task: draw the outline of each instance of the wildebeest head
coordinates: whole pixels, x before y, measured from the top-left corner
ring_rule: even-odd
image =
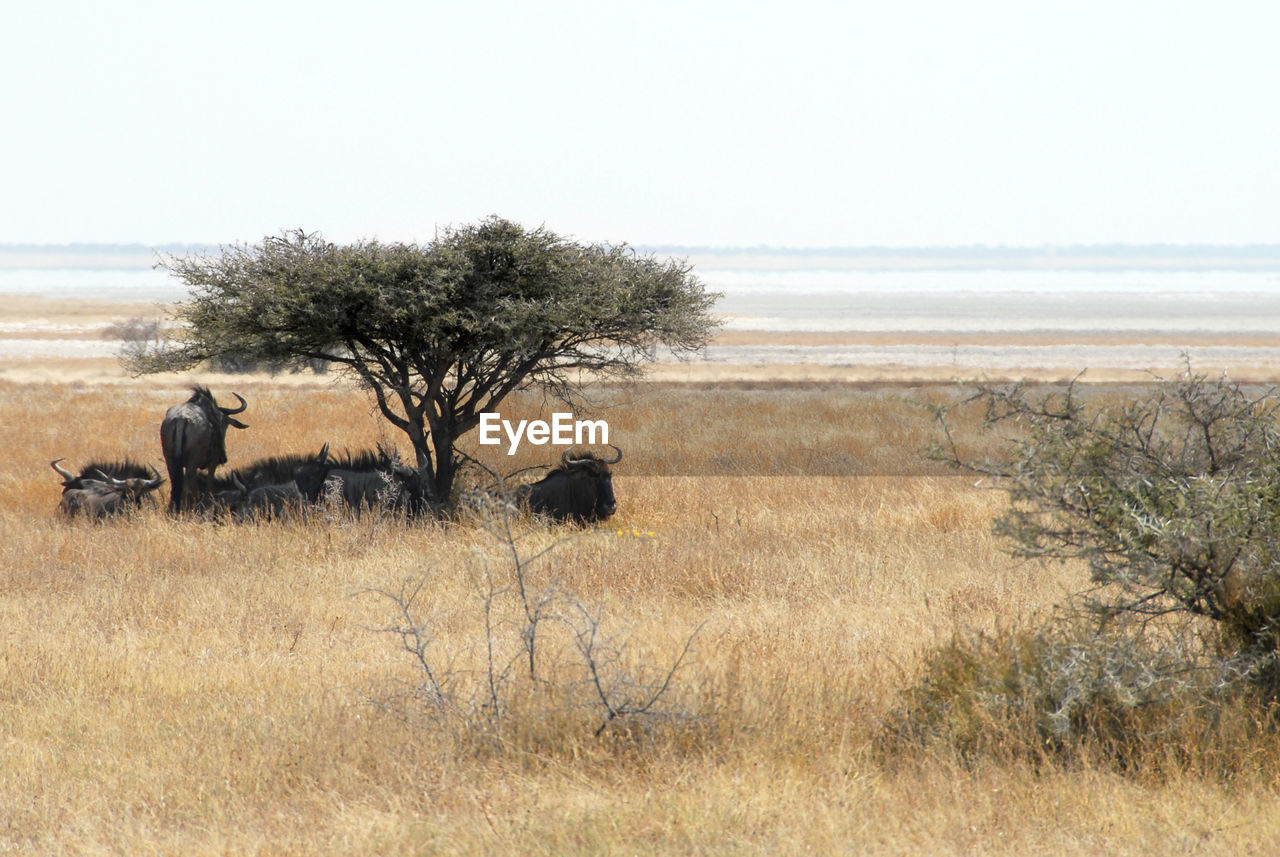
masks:
[[[204,386],[195,386],[191,397],[184,403],[170,407],[161,424],[161,443],[171,483],[170,511],[174,511],[191,506],[192,483],[197,471],[205,471],[210,482],[217,467],[226,462],[225,434],[228,427],[248,428],[232,416],[246,410],[247,402],[237,393],[233,393],[240,402],[239,408],[225,408],[218,405],[211,392]]]
[[[130,461],[105,463],[94,462],[88,465],[77,476],[58,464],[64,459],[60,458],[51,462],[51,467],[63,477],[63,494],[60,504],[61,511],[68,516],[83,514],[92,518],[109,517],[139,508],[143,497],[160,486],[164,480],[153,468],[149,469]]]
[[[589,453],[574,456],[569,449],[562,455],[561,464],[540,481],[517,489],[516,498],[528,504],[531,511],[548,516],[558,521],[573,521],[581,523],[606,519],[614,514],[617,507],[612,485],[612,474],[609,466],[621,460],[622,453],[619,448],[610,444],[617,454],[614,458],[606,460]]]

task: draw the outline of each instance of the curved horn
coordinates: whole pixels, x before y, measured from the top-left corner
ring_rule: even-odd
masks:
[[[99,469],[95,469],[94,472],[104,482],[116,488],[125,488],[128,484],[128,480],[124,479],[119,479],[110,475]]]
[[[67,480],[74,480],[79,478],[63,467],[59,466],[60,461],[64,460],[64,457],[51,461],[51,467]]]
[[[607,464],[614,464],[620,461],[622,457],[622,452],[620,448],[612,444],[608,444],[611,448],[615,450],[617,454],[615,458],[608,460],[601,460]]]
[[[149,465],[149,469],[154,475],[154,477],[146,483],[145,490],[153,490],[159,487],[164,481],[164,479],[155,467]]]
[[[244,411],[247,407],[247,403],[241,395],[233,392],[232,394],[240,401],[240,407],[232,409],[233,408],[219,407],[226,415],[230,415],[237,414]]]
[[[566,467],[581,463],[586,459],[570,458],[569,455],[572,450],[572,446],[568,449],[566,449],[562,455],[561,464]]]

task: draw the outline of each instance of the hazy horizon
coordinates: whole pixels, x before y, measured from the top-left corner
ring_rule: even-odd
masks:
[[[1181,271],[1280,271],[1280,244],[1217,245],[1098,244],[1086,245],[906,247],[656,246],[635,246],[640,253],[685,259],[697,271],[727,270],[794,271],[816,270],[877,271],[979,270],[1002,271],[1070,270],[1099,272],[1128,270]],[[0,271],[43,270],[143,270],[155,267],[166,257],[205,254],[216,255],[224,245],[147,245],[140,243],[108,244],[75,243],[61,244],[0,244]]]
[[[977,242],[969,244],[941,245],[832,245],[818,246],[761,244],[743,245],[632,244],[637,250],[660,253],[681,252],[687,253],[781,255],[833,255],[866,256],[884,254],[935,256],[1060,254],[1074,256],[1117,255],[1138,256],[1184,255],[1189,257],[1220,254],[1248,256],[1280,256],[1280,243],[1262,242],[1220,243],[1196,242],[1170,243],[1142,243],[1108,242],[1061,244],[1048,243],[1015,245]],[[0,242],[0,253],[113,253],[188,252],[211,251],[244,242],[167,242],[155,244],[135,241],[115,242],[92,242],[71,241],[55,243]]]

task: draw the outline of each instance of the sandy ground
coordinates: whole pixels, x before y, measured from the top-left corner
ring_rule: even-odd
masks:
[[[1085,380],[1093,382],[1144,381],[1156,374],[1174,374],[1180,369],[1179,349],[1216,347],[1273,349],[1278,341],[1254,334],[1134,332],[1130,333],[1062,331],[1026,332],[878,332],[856,331],[818,332],[722,330],[706,359],[660,362],[650,367],[647,376],[656,381],[699,383],[772,381],[835,381],[947,382],[981,377],[1059,380],[1074,377],[1086,368]],[[155,304],[57,300],[6,296],[0,298],[0,381],[134,384],[118,358],[122,343],[119,329],[132,321],[153,322],[163,318],[164,308]],[[1197,371],[1226,371],[1239,381],[1280,382],[1280,366],[1243,353],[1219,366],[1196,363]],[[876,358],[832,357],[833,349],[906,349],[913,358],[920,351],[944,349],[936,364],[881,355]],[[1116,350],[1152,348],[1161,348],[1160,366],[1113,362]],[[334,377],[300,373],[272,376],[271,383],[304,386],[329,386]],[[1070,360],[1055,366],[1052,348],[1069,349]],[[1043,350],[1019,366],[1019,349]],[[961,349],[962,360],[948,359],[946,349]],[[999,361],[984,359],[983,354],[1003,351]],[[739,362],[732,356],[741,350],[751,356]],[[219,375],[200,376],[215,384]]]

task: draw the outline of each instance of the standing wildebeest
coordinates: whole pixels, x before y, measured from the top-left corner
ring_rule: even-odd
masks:
[[[240,402],[240,407],[233,409],[218,406],[211,392],[203,386],[195,386],[191,397],[184,403],[171,407],[166,413],[160,429],[162,448],[171,484],[170,512],[177,512],[191,507],[197,487],[194,482],[198,470],[206,473],[206,489],[211,490],[214,472],[219,465],[226,463],[225,436],[228,425],[243,429],[246,425],[231,416],[245,410],[247,403],[238,393],[233,393]]]
[[[64,459],[60,458],[51,462],[51,467],[63,477],[63,493],[59,508],[67,517],[83,514],[91,518],[110,517],[137,509],[141,503],[142,497],[159,487],[164,481],[156,471],[130,461],[105,463],[93,462],[83,468],[79,476],[58,465]]]
[[[609,444],[617,453],[615,458],[608,460],[601,459],[590,453],[571,458],[569,449],[562,456],[561,465],[537,483],[521,486],[515,490],[515,499],[535,513],[548,516],[559,522],[572,520],[578,523],[607,519],[617,510],[609,465],[621,461],[622,453],[618,447]]]

